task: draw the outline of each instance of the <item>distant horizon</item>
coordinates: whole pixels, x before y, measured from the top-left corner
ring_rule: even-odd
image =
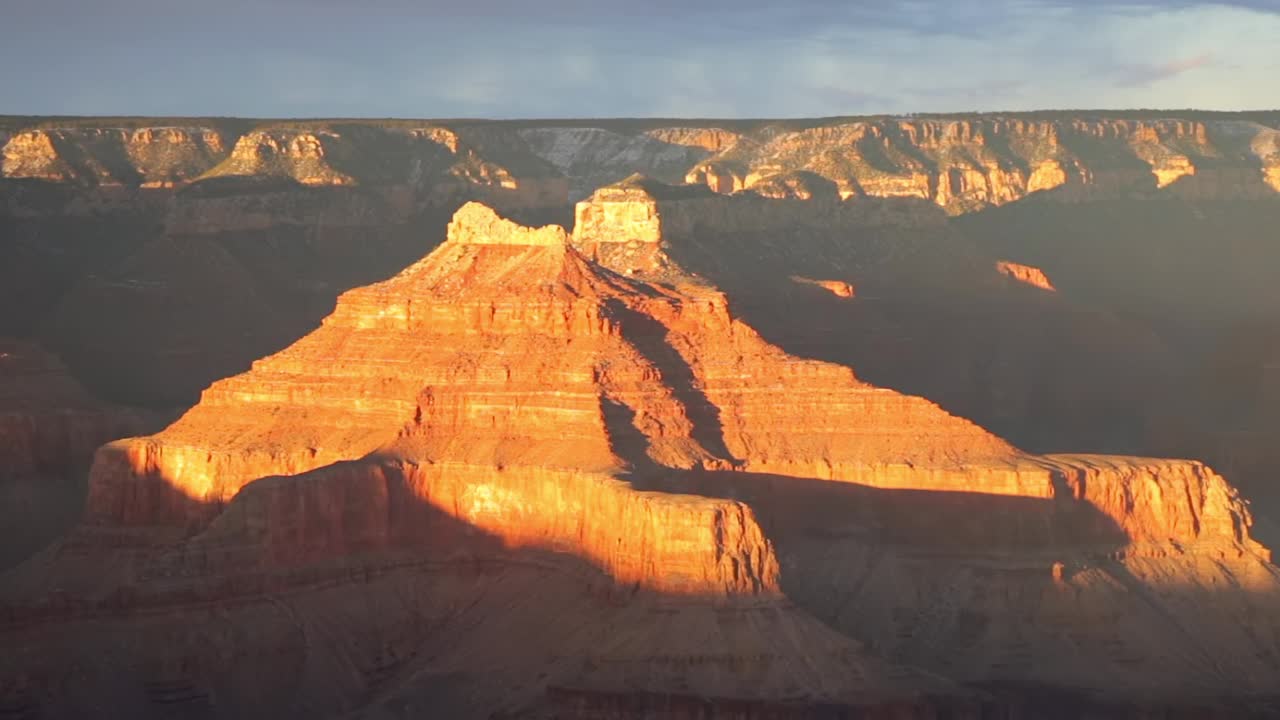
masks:
[[[966,117],[999,117],[1053,114],[1104,115],[1109,114],[1142,115],[1253,115],[1280,114],[1279,106],[1232,110],[1201,108],[1047,108],[1020,110],[971,110],[904,112],[899,113],[875,112],[826,115],[762,116],[530,116],[467,116],[457,117],[435,116],[348,116],[330,115],[296,116],[207,115],[193,114],[70,114],[0,113],[0,121],[24,121],[75,120],[79,121],[208,120],[265,122],[511,122],[555,123],[566,122],[703,122],[724,121],[744,123],[916,118],[939,119]]]

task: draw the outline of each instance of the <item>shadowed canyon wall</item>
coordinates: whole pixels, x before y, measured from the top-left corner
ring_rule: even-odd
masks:
[[[0,578],[0,713],[47,717],[645,717],[1266,717],[1277,712],[1280,578],[1266,545],[1270,389],[1274,349],[1263,331],[1280,308],[1265,282],[1277,195],[1275,114],[1081,114],[801,121],[298,122],[4,119],[0,209],[1,334],[24,337],[0,347],[5,459],[21,478],[4,540],[23,563]],[[109,404],[92,396],[167,409],[159,414]],[[73,489],[52,494],[54,474]]]
[[[596,229],[524,228],[470,202],[455,214],[443,244],[392,278],[342,294],[333,313],[302,340],[205,390],[201,402],[161,433],[104,445],[92,470],[85,524],[5,578],[4,624],[6,702],[56,715],[90,714],[105,692],[144,717],[174,706],[214,715],[297,715],[363,709],[398,716],[445,706],[462,716],[624,716],[694,702],[711,715],[841,712],[858,716],[1041,717],[1051,691],[1110,716],[1200,707],[1223,713],[1264,711],[1275,675],[1277,575],[1267,549],[1251,539],[1247,505],[1223,478],[1196,461],[1029,454],[922,398],[871,385],[847,366],[792,356],[740,320],[726,296],[675,259],[680,236],[641,240],[606,217]],[[139,639],[114,662],[80,660],[86,647],[108,646],[124,631]],[[271,658],[279,678],[271,689],[252,682],[253,657]],[[642,265],[609,247],[652,244]],[[618,218],[652,221],[640,210]],[[997,288],[1009,280],[990,267]]]

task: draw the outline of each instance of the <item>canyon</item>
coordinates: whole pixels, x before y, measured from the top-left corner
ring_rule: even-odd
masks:
[[[1280,218],[1280,114],[1139,112],[762,121],[302,121],[0,118],[0,337],[0,449],[5,497],[0,583],[0,714],[16,717],[895,717],[1268,717],[1280,711],[1280,572],[1271,560],[1280,498],[1273,486],[1277,347],[1274,226]]]

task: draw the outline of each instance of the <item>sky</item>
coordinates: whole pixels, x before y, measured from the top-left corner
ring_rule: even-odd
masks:
[[[0,114],[451,118],[628,117],[805,117],[888,113],[1100,108],[1280,109],[1280,0],[1201,1],[1197,0],[919,0],[895,3],[861,0],[327,0],[0,0]]]

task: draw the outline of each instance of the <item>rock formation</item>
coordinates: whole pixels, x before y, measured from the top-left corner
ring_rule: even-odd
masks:
[[[172,407],[194,399],[186,394],[214,380],[238,371],[252,358],[274,350],[289,341],[290,325],[259,292],[253,276],[220,246],[206,238],[162,239],[150,243],[116,267],[86,278],[70,290],[53,310],[43,331],[49,345],[67,358],[78,374],[111,398],[125,398],[157,407]],[[157,356],[167,360],[158,368],[151,359]]]
[[[995,116],[971,120],[919,119],[848,122],[773,133],[761,142],[737,143],[709,157],[689,171],[686,181],[706,183],[719,193],[753,187],[779,173],[809,171],[834,182],[842,196],[913,197],[931,200],[954,214],[1018,200],[1030,193],[1067,186],[1072,190],[1061,197],[1078,198],[1089,194],[1164,189],[1198,173],[1209,180],[1179,190],[1195,196],[1209,193],[1224,196],[1259,192],[1260,179],[1271,185],[1277,158],[1274,128],[1233,118],[1206,122],[1159,118],[1145,119],[1075,118],[1061,121]]]
[[[156,396],[131,395],[134,381],[82,341],[41,331],[76,314],[86,285],[163,238],[206,237],[231,254],[256,278],[273,314],[287,316],[281,344],[299,336],[328,312],[338,292],[388,276],[420,256],[459,205],[474,198],[527,220],[567,222],[567,202],[637,172],[669,182],[691,180],[681,212],[669,208],[663,219],[669,237],[690,231],[698,221],[721,230],[837,226],[860,238],[881,234],[884,226],[941,228],[945,222],[928,208],[981,219],[984,208],[1021,205],[1030,193],[1047,203],[1081,205],[1132,198],[1226,202],[1245,197],[1273,198],[1280,187],[1280,134],[1274,114],[1117,113],[1110,115],[1038,114],[965,117],[709,123],[653,121],[533,122],[326,121],[286,122],[215,119],[12,121],[5,124],[0,175],[0,282],[0,333],[39,336],[54,346],[75,369],[96,368],[83,378],[95,392],[136,402],[187,403],[215,374],[193,367],[164,368],[162,374],[185,379]],[[1074,279],[1049,263],[1002,248],[981,264],[998,259],[1041,268],[1057,282]],[[711,203],[710,196],[741,192],[791,202],[767,205]],[[88,309],[135,325],[148,320],[126,304]],[[184,355],[153,356],[155,363],[184,365]],[[257,356],[230,348],[235,368]],[[1152,449],[1132,443],[1115,449],[1138,452]],[[1104,276],[1121,265],[1109,262],[1100,267]],[[1062,447],[1089,448],[1071,438]],[[786,273],[824,279],[819,272]],[[1146,273],[1170,288],[1160,273]]]
[[[23,712],[85,713],[103,687],[119,688],[117,710],[146,714],[164,706],[221,714],[328,714],[359,708],[406,717],[427,707],[461,716],[629,716],[694,702],[721,712],[805,714],[823,706],[912,717],[1044,709],[1040,695],[976,687],[1052,688],[1080,704],[1136,703],[1153,711],[1194,702],[1227,707],[1274,690],[1279,581],[1266,549],[1250,538],[1247,506],[1221,477],[1194,461],[1029,454],[924,399],[867,384],[847,367],[787,355],[738,319],[724,295],[673,259],[675,239],[648,212],[579,208],[576,230],[522,227],[473,202],[454,215],[445,244],[389,280],[345,293],[319,329],[240,375],[213,383],[189,413],[157,435],[110,443],[97,451],[84,526],[6,582],[0,687]],[[649,264],[611,271],[612,246],[653,245]],[[110,647],[126,631],[136,640],[118,661],[76,661],[87,648]],[[274,688],[254,681],[272,657]],[[74,599],[47,593],[52,583],[76,589]],[[220,628],[259,628],[251,639]]]
[[[939,208],[921,199],[768,198],[752,192],[723,197],[703,188],[666,185],[638,177],[599,190],[576,208],[575,243],[585,254],[623,274],[648,273],[658,278],[673,264],[706,277],[727,293],[743,316],[770,340],[794,353],[853,366],[872,382],[929,398],[1037,450],[1102,450],[1138,454],[1147,410],[1171,373],[1171,354],[1150,329],[1118,313],[1101,312],[1064,294],[1036,292],[1002,272],[1000,262],[953,229]],[[855,287],[861,302],[841,302],[841,293],[813,292],[818,286],[794,277]]]
[[[139,185],[145,188],[169,187],[195,178],[226,154],[224,133],[214,127],[144,127],[137,129],[90,128],[82,129],[34,129],[16,133],[3,146],[3,176],[9,178],[27,178],[90,185]]]
[[[572,128],[549,127],[521,130],[520,136],[535,154],[545,159],[572,180],[570,187],[571,199],[576,200],[588,195],[596,188],[613,183],[638,172],[673,183],[680,181],[691,166],[725,145],[725,138],[713,131],[704,133],[682,128],[665,128],[659,131],[630,135],[595,127]]]
[[[161,433],[106,443],[94,456],[83,523],[0,579],[0,716],[414,717],[871,716],[876,717],[1263,716],[1277,712],[1280,583],[1254,512],[1269,512],[1274,348],[1264,342],[1276,307],[1271,249],[1280,180],[1280,117],[1272,114],[1112,113],[771,121],[273,122],[207,120],[3,123],[0,220],[0,332],[40,337],[93,391],[162,407],[201,401]],[[4,568],[47,544],[80,508],[87,455],[98,443],[148,430],[148,416],[93,400],[54,359],[25,341],[0,347],[5,462]],[[1170,460],[1128,456],[1152,450],[1213,461]],[[1253,508],[1227,480],[1249,479]],[[1243,316],[1261,324],[1221,333]]]
[[[996,271],[1016,282],[1051,292],[1055,291],[1054,286],[1044,272],[1038,268],[1009,261],[1002,260],[996,262]]]
[[[536,124],[371,122],[250,123],[221,121],[198,125],[111,127],[18,127],[4,139],[2,176],[105,186],[173,187],[207,177],[275,175],[313,186],[420,186],[441,181],[436,170],[471,185],[504,189],[484,201],[551,204],[584,197],[595,189],[639,172],[669,183],[687,180],[726,194],[765,183],[764,192],[778,193],[776,175],[811,173],[835,185],[842,197],[922,197],[956,214],[1008,203],[1039,191],[1065,187],[1064,199],[1167,188],[1190,197],[1229,197],[1280,189],[1280,155],[1275,118],[1265,114],[1219,114],[1192,119],[1172,114],[1057,115],[1033,113],[940,118],[854,119],[736,123],[702,126],[631,121],[541,122]]]
[[[61,533],[76,521],[84,496],[83,476],[97,447],[108,441],[138,433],[155,426],[154,414],[111,406],[90,396],[55,357],[33,343],[4,338],[0,340],[0,499],[0,569],[6,569]]]

